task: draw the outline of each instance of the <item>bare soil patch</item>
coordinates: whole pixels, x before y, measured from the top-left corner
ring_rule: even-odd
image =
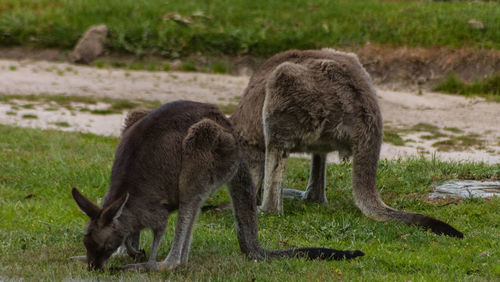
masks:
[[[468,98],[457,96],[415,91],[393,91],[383,87],[377,90],[387,132],[393,131],[405,142],[400,147],[389,142],[383,144],[382,157],[390,159],[419,156],[434,157],[444,160],[465,161],[483,161],[489,163],[500,163],[500,104],[486,101],[481,98]],[[162,103],[182,99],[194,100],[222,105],[235,105],[248,82],[249,76],[220,75],[203,73],[134,71],[119,69],[100,69],[69,64],[27,60],[0,60],[0,87],[2,95],[32,94],[105,97],[133,100],[156,100]],[[98,115],[80,109],[91,107],[109,107],[105,104],[89,105],[74,104],[70,107],[56,107],[47,102],[42,102],[4,99],[0,107],[0,123],[23,126],[83,131],[106,135],[119,135],[126,112],[120,114]],[[480,141],[462,146],[452,146],[444,150],[434,143],[464,136],[473,136]],[[337,157],[333,153],[329,161],[337,161]],[[22,117],[33,114],[35,118]]]

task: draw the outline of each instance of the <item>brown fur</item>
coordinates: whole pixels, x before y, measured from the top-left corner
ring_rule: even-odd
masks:
[[[382,201],[376,188],[376,173],[383,133],[382,119],[375,92],[369,76],[354,54],[348,54],[329,49],[301,51],[293,50],[278,54],[265,61],[251,78],[238,107],[231,117],[235,129],[244,139],[244,148],[254,173],[254,181],[259,188],[262,182],[264,193],[261,210],[282,213],[282,197],[281,184],[286,165],[286,160],[290,152],[308,152],[313,154],[309,183],[305,192],[285,190],[284,194],[321,203],[326,203],[325,182],[326,155],[332,151],[339,151],[341,158],[353,154],[353,189],[355,201],[364,214],[378,220],[395,220],[424,227],[440,234],[463,237],[461,233],[445,223],[424,215],[399,211],[389,207]]]
[[[94,204],[82,195],[74,188],[72,192],[76,203],[90,218],[84,241],[87,251],[87,261],[90,269],[102,269],[110,256],[124,241],[136,239],[130,237],[138,234],[142,229],[151,228],[154,234],[153,245],[149,262],[144,264],[131,264],[120,269],[149,270],[161,270],[174,268],[178,265],[187,263],[193,225],[199,213],[201,205],[209,195],[226,183],[232,200],[238,238],[242,252],[252,259],[263,259],[275,257],[293,257],[297,256],[316,259],[340,259],[353,258],[364,254],[359,251],[341,251],[319,248],[306,248],[281,251],[269,251],[262,248],[257,240],[257,221],[254,189],[243,153],[240,149],[239,138],[233,131],[229,121],[215,106],[187,101],[179,101],[164,105],[138,120],[129,123],[116,150],[116,155],[112,170],[110,186],[105,196],[102,208]],[[178,218],[172,247],[166,259],[161,263],[156,263],[156,254],[170,213],[178,209]]]

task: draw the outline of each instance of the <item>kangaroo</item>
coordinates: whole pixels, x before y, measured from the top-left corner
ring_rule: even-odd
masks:
[[[260,209],[265,212],[282,213],[282,181],[286,167],[286,162],[290,152],[306,152],[312,154],[312,162],[308,184],[304,192],[285,189],[284,195],[320,203],[326,203],[325,182],[326,157],[329,152],[338,151],[341,157],[353,156],[353,174],[352,183],[355,203],[364,214],[376,220],[384,221],[393,220],[430,229],[433,232],[462,238],[463,234],[444,222],[425,215],[396,210],[388,206],[382,201],[376,188],[376,174],[383,134],[382,119],[376,96],[376,92],[369,76],[354,54],[339,52],[331,49],[301,51],[293,50],[277,54],[265,61],[252,76],[236,110],[230,117],[234,128],[243,139],[242,145],[253,173],[253,179],[257,189],[263,186],[263,197]]]
[[[301,248],[278,251],[263,249],[257,240],[257,210],[255,198],[255,191],[245,158],[240,146],[239,138],[234,132],[229,121],[215,106],[189,101],[179,101],[166,104],[148,114],[146,112],[129,114],[121,140],[117,147],[111,174],[110,186],[104,198],[102,208],[95,204],[80,193],[76,188],[72,188],[72,195],[78,206],[90,219],[83,241],[87,250],[86,259],[90,270],[103,269],[109,257],[121,245],[127,246],[126,241],[137,242],[141,229],[152,228],[154,237],[148,262],[121,266],[120,270],[168,270],[187,263],[193,225],[206,198],[226,182],[232,201],[238,241],[242,252],[251,259],[286,258],[297,257],[331,260],[349,259],[365,255],[360,251],[346,251],[321,248]],[[173,243],[169,255],[161,262],[156,262],[157,251],[165,230],[169,214],[178,209],[178,216]],[[138,248],[137,243],[129,247],[132,252]]]

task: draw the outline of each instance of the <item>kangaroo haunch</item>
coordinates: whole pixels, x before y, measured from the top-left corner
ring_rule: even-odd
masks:
[[[284,195],[320,203],[326,203],[325,182],[326,157],[329,152],[338,151],[342,158],[353,155],[353,175],[352,180],[355,203],[364,214],[374,219],[384,221],[393,220],[426,228],[438,234],[443,234],[462,238],[463,234],[444,222],[421,214],[399,211],[387,206],[380,197],[376,187],[376,174],[383,134],[383,125],[374,87],[368,74],[360,64],[356,55],[328,49],[300,51],[294,50],[280,53],[266,60],[252,76],[236,110],[230,118],[235,129],[245,142],[242,142],[257,190],[263,185],[263,197],[260,209],[264,211],[282,213],[282,181],[286,167],[286,161],[290,152],[308,152],[312,154],[312,162],[308,185],[304,192],[285,188]]]
[[[123,244],[130,254],[138,254],[138,235],[142,229],[149,228],[153,230],[154,238],[148,263],[127,265],[121,269],[154,270],[172,269],[180,264],[187,264],[193,225],[203,203],[209,195],[226,183],[232,200],[237,235],[241,251],[250,258],[259,260],[278,257],[300,257],[331,260],[348,259],[364,255],[361,251],[345,251],[321,248],[302,248],[279,251],[263,250],[257,239],[257,213],[254,188],[244,155],[240,148],[238,136],[234,133],[228,120],[215,106],[187,101],[179,101],[166,104],[150,113],[144,112],[135,112],[128,116],[121,140],[117,148],[111,175],[111,182],[104,199],[102,208],[94,204],[73,188],[72,194],[80,209],[90,217],[90,222],[83,240],[87,251],[87,262],[90,269],[102,269],[110,255]],[[178,216],[173,243],[166,259],[160,263],[156,262],[156,254],[168,220],[169,214],[178,209]]]

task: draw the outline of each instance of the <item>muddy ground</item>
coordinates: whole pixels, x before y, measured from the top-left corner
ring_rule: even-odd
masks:
[[[410,91],[395,91],[386,84],[378,87],[378,95],[386,129],[388,135],[382,149],[382,158],[392,159],[396,158],[422,155],[429,158],[435,157],[442,160],[469,161],[483,161],[489,163],[500,163],[500,104],[482,99],[432,93],[415,89]],[[162,72],[135,71],[120,69],[103,69],[60,63],[17,58],[0,60],[0,94],[5,95],[24,95],[33,94],[115,98],[134,100],[157,100],[163,103],[180,99],[187,99],[223,105],[236,104],[248,81],[248,76],[219,75],[202,73],[169,71]],[[0,105],[0,123],[22,126],[68,130],[74,130],[106,135],[119,135],[126,111],[119,114],[92,114],[90,110],[108,107],[105,103],[90,105],[74,102],[71,107],[61,107],[54,102],[28,101],[21,99],[5,99]],[[329,161],[337,161],[336,155],[332,154]]]

